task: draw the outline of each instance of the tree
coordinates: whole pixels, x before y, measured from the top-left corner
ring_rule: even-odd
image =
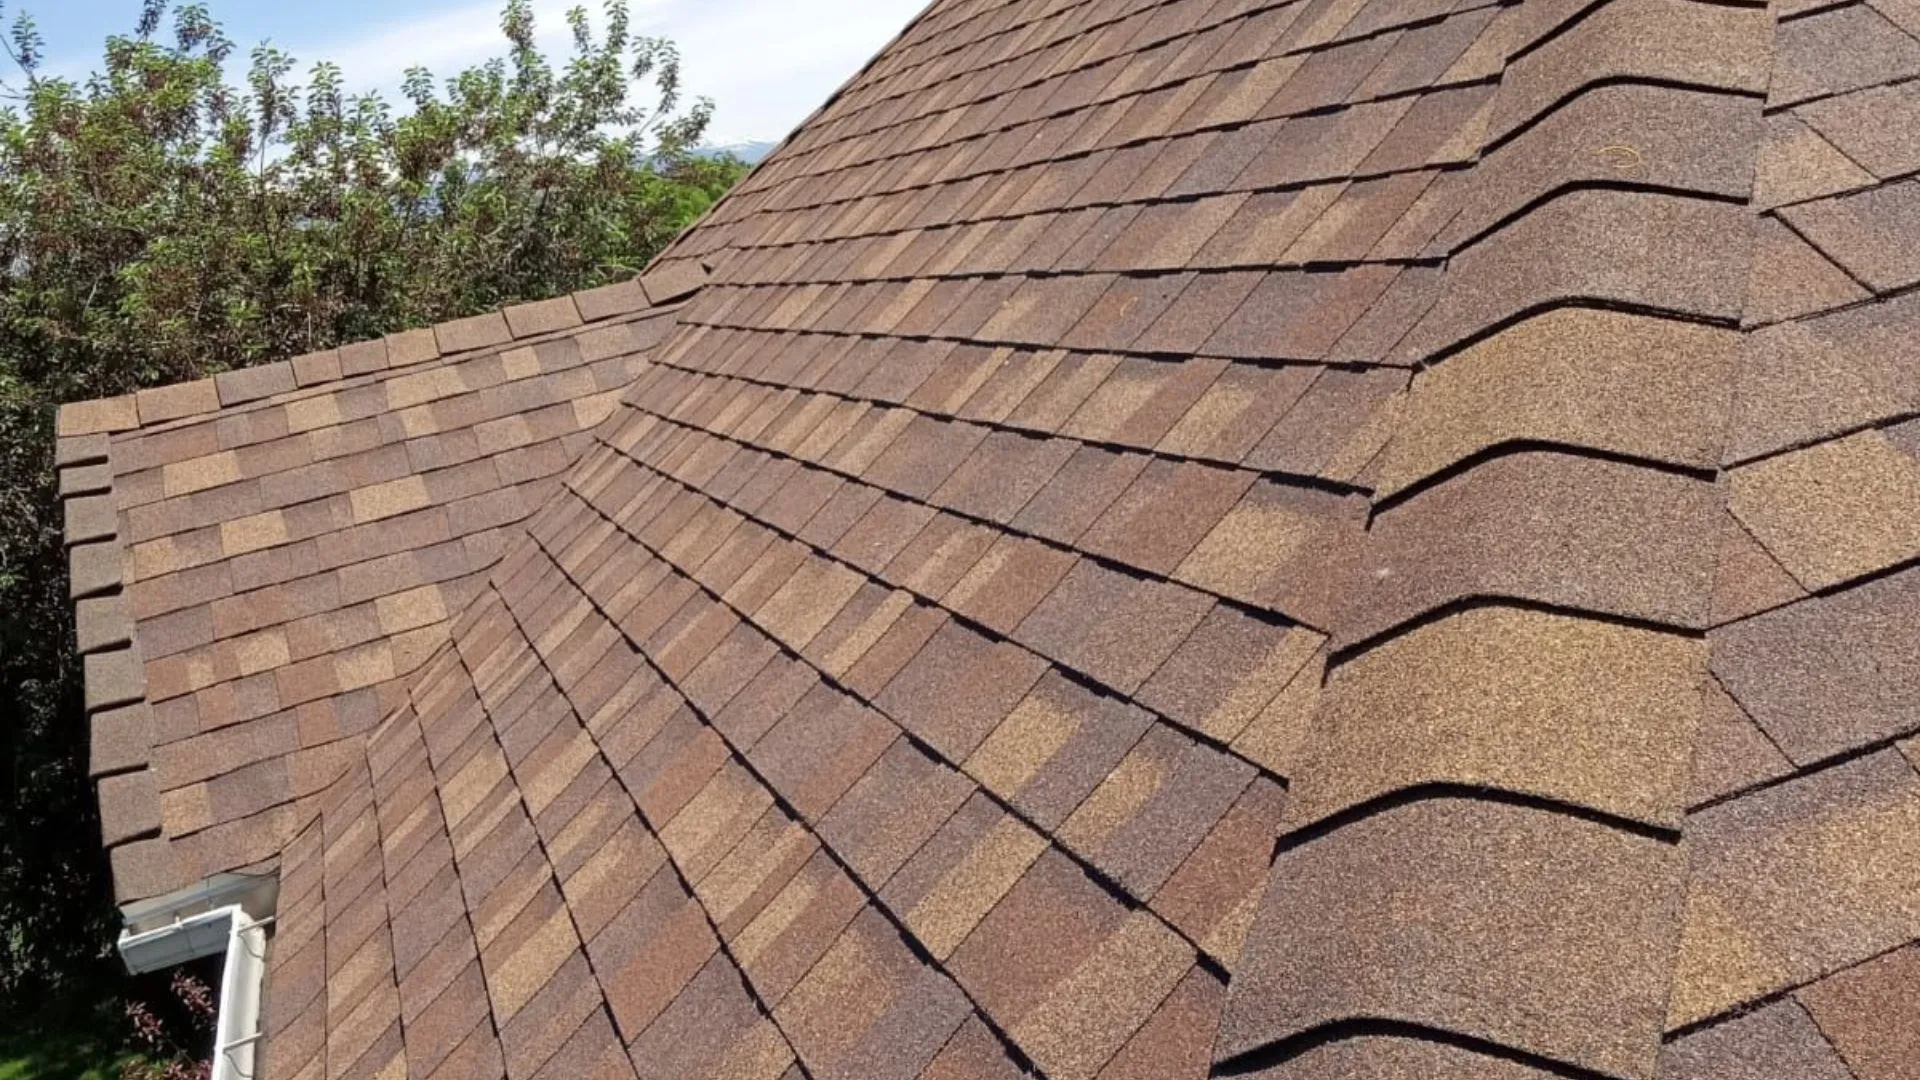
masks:
[[[507,55],[439,83],[423,69],[407,72],[402,106],[344,89],[341,70],[323,62],[297,83],[294,59],[267,45],[254,49],[244,87],[230,86],[223,70],[234,49],[205,7],[147,0],[133,32],[107,39],[101,70],[79,82],[44,75],[41,40],[30,19],[16,16],[7,49],[20,73],[0,114],[0,612],[0,709],[0,1010],[15,1020],[61,990],[112,979],[110,910],[85,769],[86,723],[79,706],[52,473],[52,418],[59,403],[127,392],[628,278],[746,171],[739,162],[693,154],[713,111],[709,101],[684,102],[678,56],[670,42],[634,35],[624,0],[606,0],[597,33],[582,9],[569,13],[573,54],[557,68],[537,50],[530,0],[507,0],[501,21]]]

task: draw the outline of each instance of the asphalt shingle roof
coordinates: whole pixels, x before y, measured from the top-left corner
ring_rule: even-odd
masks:
[[[146,897],[220,869],[274,867],[283,886],[268,987],[267,1067],[273,1077],[1151,1077],[1903,1080],[1913,1075],[1920,954],[1920,450],[1917,339],[1920,9],[1899,0],[1858,3],[940,0],[653,267],[642,283],[63,413],[61,450],[102,805],[122,899]]]

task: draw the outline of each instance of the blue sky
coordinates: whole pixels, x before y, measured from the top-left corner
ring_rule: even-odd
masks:
[[[681,46],[688,93],[713,97],[717,108],[710,141],[724,143],[779,139],[802,120],[915,16],[926,0],[629,0],[637,32],[671,38]],[[406,67],[419,62],[442,76],[504,51],[497,28],[500,0],[206,0],[243,53],[267,39],[307,63],[324,58],[339,62],[354,88],[392,90]],[[46,39],[49,69],[62,74],[82,74],[96,63],[106,34],[131,30],[140,0],[7,0],[7,20],[21,7],[34,14]],[[576,0],[534,0],[548,55],[564,55],[570,45],[562,15]],[[586,0],[589,11],[597,11],[602,0]]]

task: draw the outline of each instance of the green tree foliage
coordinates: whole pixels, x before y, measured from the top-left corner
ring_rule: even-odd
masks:
[[[30,19],[17,16],[7,45],[18,71],[0,111],[0,755],[0,1014],[15,1022],[68,988],[112,978],[111,918],[84,763],[87,726],[79,706],[50,457],[56,405],[186,379],[617,280],[633,273],[745,172],[740,162],[690,153],[705,131],[712,104],[684,101],[675,47],[633,33],[624,0],[607,0],[596,28],[581,9],[569,14],[573,54],[556,67],[537,48],[530,0],[507,0],[501,21],[506,56],[441,82],[422,69],[407,72],[401,104],[346,92],[339,68],[321,62],[298,83],[294,59],[267,45],[254,49],[244,87],[227,81],[233,47],[205,7],[146,0],[134,32],[108,39],[101,69],[81,82],[44,75],[41,41]]]

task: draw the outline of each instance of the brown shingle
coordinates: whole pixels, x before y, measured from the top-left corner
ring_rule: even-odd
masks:
[[[949,956],[1047,848],[1046,839],[1001,809],[984,795],[974,794],[887,883],[880,899],[901,918],[909,931],[936,959]]]
[[[1248,930],[1265,891],[1274,848],[1273,839],[1281,830],[1284,794],[1278,785],[1262,777],[1256,779],[1152,898],[1151,908],[1230,970],[1236,964]]]
[[[1172,427],[1156,447],[1159,452],[1239,462],[1308,389],[1320,372],[1318,368],[1307,365],[1272,367],[1249,364],[1230,364]]]
[[[836,940],[843,929],[863,908],[862,896],[852,879],[839,869],[826,852],[817,852],[747,926],[729,941],[732,953],[763,1000],[776,1006]]]
[[[1920,408],[1912,373],[1920,363],[1913,351],[1903,346],[1920,318],[1920,303],[1909,296],[1749,333],[1743,339],[1739,383],[1730,431],[1727,460],[1738,461],[1849,431]]]
[[[871,908],[858,915],[810,972],[775,1008],[775,1019],[792,1040],[801,1059],[816,1075],[901,1080],[918,1076],[970,1012],[966,998],[953,983],[918,958],[879,913]]]
[[[106,433],[94,433],[70,435],[64,431],[65,423],[56,441],[55,460],[56,467],[64,470],[74,467],[107,463],[110,443]]]
[[[1920,45],[1867,5],[1854,5],[1820,12],[1782,25],[1775,47],[1775,67],[1769,90],[1769,104],[1776,106],[1892,81],[1920,72]]]
[[[146,679],[141,653],[137,647],[87,655],[84,660],[85,705],[90,714],[109,708],[130,704],[146,698]]]
[[[1622,1075],[1649,1075],[1657,1052],[1684,867],[1672,846],[1555,813],[1473,800],[1441,799],[1384,811],[1281,854],[1231,986],[1216,1055],[1228,1056],[1347,1017],[1390,1017],[1464,1033]],[[1378,964],[1352,964],[1355,948],[1381,958]]]
[[[1051,481],[1029,500],[1012,522],[1014,528],[1070,545],[1126,489],[1149,463],[1149,457],[1090,446],[1079,446],[1054,475]]]
[[[961,1026],[922,1075],[922,1080],[1015,1080],[1024,1074],[992,1031],[979,1018],[973,1017]]]
[[[1503,1057],[1497,1057],[1418,1036],[1362,1036],[1319,1044],[1276,1066],[1245,1074],[1260,1080],[1290,1080],[1296,1076],[1316,1080],[1360,1076],[1410,1080],[1433,1077],[1471,1077],[1477,1080],[1545,1080],[1555,1073]]]
[[[1808,1080],[1848,1080],[1853,1076],[1801,1006],[1788,999],[1687,1035],[1666,1046],[1662,1053],[1658,1075],[1664,1080],[1768,1080],[1780,1076],[1804,1077]]]
[[[1920,692],[1920,672],[1906,643],[1911,640],[1916,587],[1920,589],[1920,575],[1908,570],[1834,595],[1804,601],[1719,630],[1713,636],[1713,669],[1723,684],[1792,760],[1803,765],[1904,731],[1914,725],[1912,703]]]
[[[1910,945],[1828,978],[1796,994],[1855,1073],[1866,1080],[1913,1080],[1920,1072],[1920,1033],[1903,1015],[1898,1002],[1911,1001],[1920,988],[1920,947]]]
[[[1127,912],[1057,853],[1043,855],[952,958],[952,970],[987,1014],[1000,1023],[1049,1075],[1092,1079],[1185,973],[1193,955],[1165,925],[1146,912]]]
[[[98,783],[101,841],[104,846],[114,847],[144,835],[158,833],[161,823],[161,806],[154,775],[151,770],[142,770],[103,778]]]
[[[1755,10],[1709,9],[1671,0],[1637,0],[1600,11],[1529,53],[1504,74],[1489,135],[1499,138],[1540,114],[1585,83],[1625,76],[1723,89],[1758,92],[1766,88],[1771,58],[1771,28],[1767,13]]]
[[[829,625],[809,643],[804,655],[825,673],[837,678],[844,677],[908,610],[917,602],[911,593],[869,581],[865,582]]]
[[[1281,255],[1281,262],[1296,264],[1356,262],[1366,257],[1411,208],[1435,180],[1437,173],[1414,172],[1373,180],[1358,181],[1348,186],[1328,209]]]
[[[1920,211],[1920,183],[1905,181],[1786,208],[1782,216],[1822,252],[1874,290],[1884,292],[1920,281],[1920,259],[1913,254],[1917,234],[1913,225],[1916,211]],[[1919,50],[1920,42],[1911,42]]]
[[[110,857],[115,900],[121,903],[162,895],[182,886],[187,881],[187,872],[173,845],[163,837],[134,841],[111,850]]]
[[[560,331],[580,325],[582,319],[571,297],[559,297],[553,299],[509,307],[502,312],[512,335],[517,338]]]
[[[948,513],[941,513],[934,516],[881,572],[881,576],[890,583],[925,596],[941,596],[963,577],[995,541],[995,530]]]
[[[1920,85],[1909,82],[1891,86],[1876,87],[1803,105],[1794,111],[1852,161],[1858,163],[1883,180],[1920,168],[1920,142],[1916,140],[1911,120],[1920,115]]]
[[[1099,555],[1160,575],[1169,574],[1236,503],[1257,478],[1252,472],[1154,460],[1080,538],[1077,545],[1091,554]]]
[[[76,647],[82,655],[132,645],[133,621],[123,594],[78,600],[75,619]]]
[[[839,690],[820,684],[799,700],[785,717],[756,742],[748,757],[776,791],[808,821],[816,821],[862,776],[893,740],[898,732],[884,717]]]
[[[773,1021],[760,1013],[738,970],[724,955],[714,955],[662,1015],[631,1044],[632,1059],[643,1073],[627,1075],[692,1076],[718,1066],[730,1066],[749,1076],[778,1077],[795,1058]]]
[[[1564,299],[1582,298],[1646,306],[1704,316],[1737,317],[1744,297],[1751,224],[1729,204],[1636,192],[1577,191],[1555,199],[1456,256],[1449,268],[1449,288],[1396,352],[1418,360],[1528,309]],[[1537,254],[1551,249],[1560,255],[1544,261]]]
[[[717,945],[697,903],[683,890],[671,872],[662,870],[641,886],[629,881],[628,887],[635,895],[632,903],[585,946],[608,1004],[625,1038],[634,1038],[658,1017],[714,953]]]
[[[140,426],[137,404],[133,394],[120,397],[96,399],[65,404],[60,407],[56,424],[57,435],[62,441],[107,433],[130,430]]]
[[[1835,308],[1868,298],[1870,294],[1837,266],[1780,221],[1771,217],[1763,218],[1757,231],[1754,263],[1756,268],[1747,304],[1747,319],[1754,323],[1777,322]]]
[[[880,888],[907,859],[922,846],[973,791],[966,778],[929,757],[905,739],[897,739],[819,823],[822,837],[871,888]]]
[[[153,425],[218,410],[222,404],[213,379],[202,379],[197,381],[141,390],[135,395],[141,425]]]
[[[1139,691],[1137,700],[1195,731],[1219,739],[1232,740],[1299,672],[1325,640],[1323,636],[1305,628],[1257,618],[1223,604],[1217,607]]]
[[[1252,767],[1240,759],[1191,740],[1164,725],[1155,725],[1060,827],[1059,841],[1086,856],[1137,899],[1151,897],[1226,811],[1254,776]]]
[[[500,313],[490,313],[437,325],[433,331],[439,353],[445,354],[478,349],[501,344],[511,340],[513,336],[506,319]]]
[[[1122,694],[1132,694],[1199,623],[1213,603],[1210,597],[1174,583],[1138,577],[1083,559],[1015,631],[1015,638],[1044,655],[1086,674]]]
[[[1692,777],[1688,793],[1689,805],[1695,805],[1790,774],[1793,764],[1716,680],[1708,680],[1703,692],[1704,699],[1700,728],[1696,736]]]
[[[1060,428],[1121,362],[1116,356],[1068,353],[1058,357],[1042,377],[1011,410],[1004,420],[1013,426],[1052,434]]]
[[[1000,522],[1009,522],[1058,471],[1077,448],[1071,440],[1038,438],[1010,432],[996,431],[989,434],[931,497],[930,502],[956,511]]]
[[[1106,291],[1088,310],[1078,323],[1060,338],[1059,344],[1076,349],[1123,349],[1131,347],[1189,285],[1194,275],[1181,273],[1140,276],[1124,276],[1113,279]]]
[[[89,775],[94,777],[145,767],[151,755],[154,726],[150,709],[145,703],[104,711],[89,718],[90,736]]]
[[[753,830],[773,804],[773,792],[736,762],[730,762],[711,777],[705,786],[659,829],[659,837],[680,874],[699,888],[707,874]]]
[[[964,760],[986,735],[1011,711],[1046,669],[1045,661],[1009,641],[995,641],[957,623],[948,623],[935,632],[922,649],[874,699],[875,706],[951,760]]]
[[[821,847],[818,838],[802,823],[777,807],[767,810],[698,884],[695,891],[723,938],[732,939],[757,917]]]
[[[228,407],[292,391],[296,388],[292,365],[286,362],[281,362],[220,373],[215,378],[220,405]]]
[[[1365,503],[1293,485],[1264,481],[1257,483],[1173,572],[1174,578],[1252,605],[1272,609],[1293,619],[1323,629],[1332,628],[1337,612],[1351,600],[1350,574],[1361,549],[1356,541],[1365,525]],[[1299,567],[1315,567],[1312,573],[1299,573]]]
[[[102,464],[82,465],[61,468],[59,478],[59,494],[62,499],[78,496],[104,494],[110,492],[113,486],[113,476],[110,466]]]
[[[1874,178],[1813,129],[1790,114],[1777,114],[1767,120],[1767,134],[1755,166],[1754,203],[1757,208],[1768,209],[1852,191],[1873,185]]]
[[[1050,671],[964,762],[967,773],[1043,829],[1056,829],[1123,758],[1151,722],[1148,714],[1117,699],[1099,695]]]
[[[1760,110],[1752,99],[1658,87],[1619,85],[1595,88],[1550,114],[1489,156],[1473,173],[1459,216],[1441,233],[1441,242],[1453,249],[1560,187],[1578,183],[1633,183],[1737,197],[1747,195],[1754,182],[1750,164],[1760,133]]]
[[[1321,359],[1389,285],[1397,273],[1392,267],[1364,266],[1340,270],[1285,270],[1269,273],[1233,314],[1225,319],[1201,348],[1211,354],[1270,361],[1313,361]]]
[[[1258,284],[1263,275],[1255,272],[1198,275],[1158,319],[1133,342],[1131,348],[1138,351],[1192,355],[1216,332],[1222,321],[1237,309]],[[1243,215],[1259,213],[1253,199],[1241,209]],[[1203,265],[1221,265],[1204,254],[1200,258]],[[1222,233],[1232,230],[1234,224],[1230,221]]]
[[[1387,367],[1362,370],[1324,369],[1296,404],[1286,412],[1242,462],[1249,467],[1342,481],[1353,478],[1345,470],[1356,445],[1367,444],[1366,458],[1376,452],[1374,433],[1383,418],[1390,420],[1399,395],[1406,387],[1405,374]]]
[[[1225,989],[1211,973],[1197,968],[1189,972],[1099,1073],[1099,1080],[1190,1080],[1207,1075],[1210,1059],[1211,1033],[1216,1029]]]

